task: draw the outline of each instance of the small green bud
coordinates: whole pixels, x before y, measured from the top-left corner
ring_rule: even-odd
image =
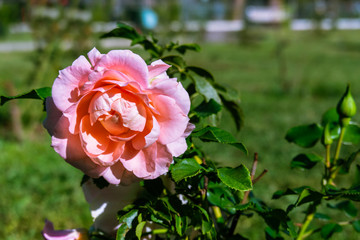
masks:
[[[350,122],[351,117],[353,117],[356,113],[356,105],[354,100],[351,94],[350,89],[350,85],[348,84],[347,88],[344,94],[340,100],[337,105],[337,113],[339,114],[341,122],[340,122],[343,126],[346,125]]]
[[[331,145],[333,142],[333,140],[330,133],[330,123],[327,123],[325,127],[322,135],[321,142],[324,146],[329,145]]]

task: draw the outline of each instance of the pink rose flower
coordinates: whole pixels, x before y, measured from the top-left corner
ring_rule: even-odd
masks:
[[[86,230],[84,229],[55,230],[51,221],[45,220],[45,224],[44,228],[42,232],[43,238],[46,240],[88,240],[89,238]]]
[[[84,56],[80,56],[71,66],[61,70],[52,87],[52,96],[46,100],[47,117],[44,122],[44,126],[52,137],[52,146],[67,162],[81,170],[90,177],[96,178],[103,176],[110,184],[128,184],[137,179],[154,179],[167,172],[174,156],[180,156],[187,148],[185,138],[190,134],[194,127],[189,121],[188,114],[190,107],[189,95],[180,83],[174,78],[169,78],[166,71],[170,66],[159,60],[148,66],[141,57],[128,50],[113,50],[106,54],[102,54],[95,48],[88,53],[89,62]]]

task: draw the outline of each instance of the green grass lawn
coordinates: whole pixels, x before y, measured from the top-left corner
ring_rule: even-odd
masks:
[[[211,144],[205,150],[220,164],[233,166],[243,163],[250,168],[254,151],[259,153],[258,173],[264,169],[270,171],[255,185],[254,194],[262,198],[272,206],[282,207],[290,198],[277,202],[271,200],[272,193],[280,189],[302,185],[318,186],[322,175],[315,172],[321,170],[320,166],[310,171],[291,170],[289,164],[291,160],[301,149],[285,141],[284,137],[287,130],[293,126],[320,121],[321,114],[329,108],[334,107],[346,87],[346,83],[351,83],[353,95],[360,105],[360,41],[360,32],[329,32],[319,37],[310,32],[282,33],[275,31],[257,32],[259,40],[250,45],[240,45],[235,43],[219,44],[203,44],[201,53],[192,53],[187,58],[189,63],[206,68],[214,74],[216,80],[235,88],[240,92],[245,121],[243,128],[238,134],[234,132],[235,127],[225,112],[221,126],[235,133],[236,137],[248,147],[249,157],[234,148],[221,145]],[[57,228],[90,227],[91,219],[79,185],[82,175],[79,171],[66,164],[50,147],[50,139],[43,128],[28,119],[39,122],[45,117],[41,112],[41,106],[38,102],[20,100],[18,104],[23,114],[25,137],[23,142],[19,143],[9,139],[9,105],[0,108],[0,121],[4,127],[0,127],[0,164],[2,171],[0,175],[1,190],[0,207],[0,239],[40,239],[40,233],[45,218],[52,220]],[[50,86],[57,74],[56,68],[48,67],[43,81],[34,81],[28,78],[34,68],[32,53],[7,53],[0,56],[0,94],[7,93],[4,82],[12,82],[19,94],[30,87]],[[263,228],[264,223],[258,217],[243,220],[239,229],[250,239],[264,239],[263,232],[254,231],[254,226]],[[59,62],[59,68],[67,67],[73,59],[66,57]],[[349,234],[344,239],[358,239]],[[316,150],[322,151],[320,145]],[[354,118],[359,120],[359,114]]]

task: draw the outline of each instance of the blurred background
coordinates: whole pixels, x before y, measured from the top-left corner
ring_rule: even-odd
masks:
[[[345,89],[347,83],[351,83],[354,100],[360,104],[360,1],[354,0],[251,0],[48,0],[0,0],[0,95],[16,95],[38,87],[51,86],[60,69],[67,67],[81,54],[85,54],[95,46],[104,53],[111,49],[130,48],[129,41],[115,38],[100,40],[99,36],[115,28],[117,22],[124,22],[136,27],[141,32],[153,33],[161,42],[176,41],[183,43],[199,43],[202,48],[201,53],[191,53],[186,56],[187,64],[203,67],[213,73],[216,81],[226,84],[239,91],[245,119],[243,128],[237,133],[227,113],[223,114],[221,126],[232,133],[248,147],[250,153],[247,157],[239,151],[230,147],[210,144],[205,149],[218,164],[235,166],[242,162],[250,169],[254,152],[259,154],[258,174],[264,169],[270,171],[255,186],[254,195],[266,201],[272,207],[283,207],[294,199],[290,197],[275,202],[270,199],[276,190],[302,185],[319,186],[321,165],[305,172],[289,168],[290,160],[302,150],[284,140],[287,130],[293,126],[320,121],[322,113],[335,106]],[[0,111],[0,239],[39,239],[45,218],[53,221],[56,228],[90,227],[91,223],[90,213],[80,188],[82,173],[64,162],[50,147],[50,138],[40,124],[45,116],[41,102],[34,100],[17,100],[5,104]],[[237,229],[250,239],[264,239],[263,233],[254,229],[263,229],[263,221],[256,217],[243,219]],[[135,47],[130,47],[135,52],[147,58],[146,53]],[[359,239],[348,231],[343,239]],[[322,154],[322,149],[319,145],[317,149]],[[345,221],[347,216],[339,215]]]

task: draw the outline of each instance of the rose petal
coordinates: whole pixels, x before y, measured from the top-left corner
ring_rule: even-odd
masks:
[[[111,110],[111,106],[113,102],[117,99],[121,98],[121,93],[112,89],[109,91],[107,91],[103,93],[101,92],[96,93],[92,98],[88,107],[88,111],[90,115],[90,120],[91,124],[93,124],[97,121],[99,117],[108,114]]]
[[[148,80],[148,71],[147,66],[144,60],[138,55],[128,50],[113,50],[101,57],[97,64],[97,68],[111,69],[119,71],[125,74],[129,77],[134,81],[138,82],[142,86],[146,88],[149,85]]]
[[[175,79],[169,79],[165,80],[158,80],[154,81],[151,88],[154,93],[168,96],[174,99],[183,112],[183,113],[188,114],[188,113],[190,109],[190,100],[189,96],[187,92],[184,88],[181,83],[177,82],[177,80]]]
[[[159,60],[152,62],[148,67],[149,72],[149,76],[150,82],[153,78],[157,77],[162,74],[164,73],[166,74],[161,77],[167,77],[166,72],[167,69],[171,67],[171,66],[165,63],[161,60]]]
[[[78,135],[74,135],[69,132],[69,119],[63,115],[61,113],[53,103],[52,99],[48,98],[46,101],[48,114],[44,122],[44,126],[49,132],[52,136],[52,146],[57,153],[67,161],[71,164],[87,172],[93,176],[98,176],[104,169],[100,168],[96,169],[97,165],[94,164],[88,157],[83,150],[81,146],[80,140]]]
[[[117,112],[122,119],[122,125],[127,128],[134,131],[141,131],[144,129],[146,121],[146,111],[142,103],[143,102],[135,102],[136,100],[134,98],[130,99],[134,101],[129,101],[124,98],[129,98],[125,95],[123,95],[123,97],[116,100],[111,106],[111,108]]]
[[[64,111],[72,105],[78,101],[80,92],[79,88],[86,82],[91,71],[91,66],[84,56],[80,56],[77,60],[74,61],[72,65],[60,71],[58,78],[54,82],[52,89],[52,97],[56,106],[57,106],[59,110]]]
[[[78,135],[75,136],[70,134],[63,138],[58,138],[54,136],[52,138],[52,146],[57,153],[68,163],[84,172],[87,175],[93,178],[97,178],[101,176],[106,169],[106,167],[103,167],[96,164],[86,155],[81,146],[81,143]]]
[[[124,186],[126,186],[138,181],[139,180],[133,173],[126,170],[120,161],[115,164],[107,169],[103,176],[110,184],[116,184],[114,185],[120,184]]]
[[[80,239],[81,232],[78,231],[74,229],[64,230],[54,230],[53,224],[51,221],[45,220],[44,230],[43,228],[42,234],[45,240],[75,240]],[[82,231],[82,235],[86,235],[86,231],[85,233],[83,229]]]
[[[176,140],[182,136],[187,126],[189,119],[180,108],[176,103],[174,99],[163,95],[160,95],[153,98],[152,99],[154,106],[159,112],[159,114],[155,116],[159,123],[160,127],[160,132],[159,139],[160,143],[165,144],[171,143]]]
[[[61,111],[56,107],[53,101],[52,97],[48,97],[45,102],[46,105],[47,115],[44,121],[43,120],[43,125],[47,130],[50,135],[53,135],[56,130],[55,125],[56,127],[56,124],[62,116],[63,115]]]
[[[95,47],[87,54],[89,59],[92,66],[95,67],[97,63],[101,58],[104,54],[101,54]]]
[[[138,154],[129,160],[124,160],[126,159],[121,158],[121,163],[122,161],[124,167],[129,171],[133,172],[136,177],[144,179],[154,179],[167,172],[171,162],[173,161],[173,157],[169,151],[167,151],[166,147],[157,143],[155,143],[150,146],[139,151]]]
[[[97,122],[92,125],[91,124],[89,115],[85,115],[82,119],[80,123],[80,131],[79,135],[82,143],[82,146],[87,154],[90,156],[88,157],[93,157],[101,154],[104,153],[108,146],[110,142],[107,132],[99,122]]]
[[[185,138],[190,135],[191,132],[195,129],[195,125],[190,123],[188,123],[187,127],[184,133],[180,138],[173,142],[166,145],[168,150],[173,156],[177,157],[184,153],[187,149],[187,144]]]
[[[102,166],[111,166],[115,164],[119,159],[124,150],[124,147],[125,143],[123,142],[111,142],[103,153],[96,156],[90,158],[96,163],[97,163]]]
[[[158,140],[160,133],[160,126],[154,116],[149,117],[151,118],[148,117],[147,122],[143,131],[135,136],[132,141],[132,144],[135,149],[139,150],[147,147],[154,143]]]

